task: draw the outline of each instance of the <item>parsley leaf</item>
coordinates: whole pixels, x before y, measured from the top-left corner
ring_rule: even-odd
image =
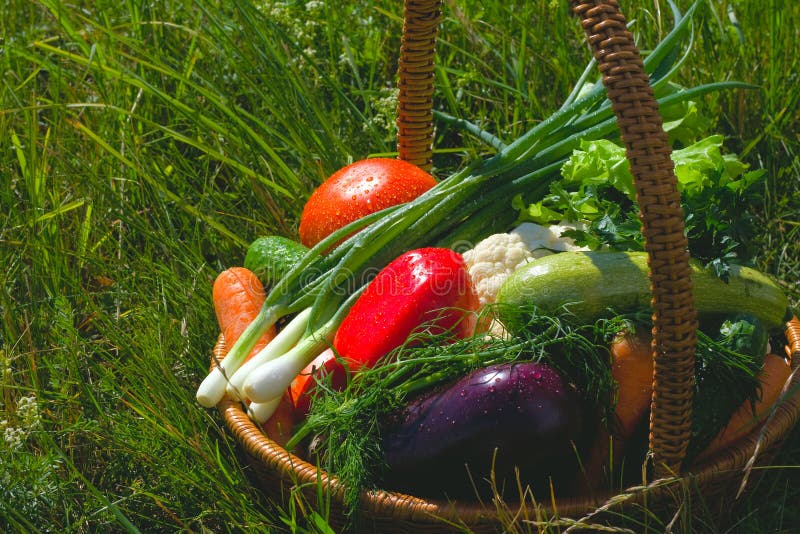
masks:
[[[684,214],[690,254],[712,267],[724,279],[729,271],[729,264],[750,264],[755,252],[748,246],[755,232],[755,222],[748,209],[760,196],[765,170],[748,171],[748,166],[734,154],[723,154],[723,136],[712,135],[672,152]],[[518,222],[532,221],[543,225],[566,220],[585,223],[586,229],[570,231],[567,235],[575,240],[576,244],[594,249],[605,247],[617,250],[643,250],[643,243],[632,177],[623,147],[609,139],[581,143],[561,169],[562,179],[552,183],[549,194],[537,203],[525,205],[518,198],[513,206],[519,210]]]

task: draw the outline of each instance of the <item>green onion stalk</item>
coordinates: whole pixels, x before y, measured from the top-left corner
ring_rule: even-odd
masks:
[[[276,395],[288,386],[294,372],[299,372],[330,343],[330,339],[358,293],[366,286],[370,277],[403,252],[427,246],[461,246],[465,243],[474,243],[489,234],[508,230],[516,218],[510,203],[516,195],[524,195],[528,201],[538,201],[546,194],[550,183],[558,177],[558,170],[582,140],[592,140],[617,135],[618,127],[602,84],[594,83],[581,97],[575,90],[560,109],[508,145],[497,141],[491,136],[481,136],[498,149],[494,155],[454,173],[417,198],[407,203],[380,211],[348,224],[313,247],[270,291],[259,314],[232,346],[226,357],[215,366],[198,388],[197,399],[202,406],[213,408],[229,390],[237,399],[242,397],[241,391],[261,405],[258,419],[267,419],[271,413],[269,406],[277,406]],[[680,54],[681,42],[693,32],[690,22],[699,0],[681,17],[676,9],[676,22],[672,30],[643,61],[656,91],[665,86],[689,54]],[[237,377],[234,388],[227,387],[232,377],[263,333],[280,319],[303,311],[301,322],[293,325],[295,346],[287,349],[286,340],[270,342],[263,350],[269,354],[255,357],[260,365],[248,367],[248,377]],[[672,93],[657,99],[662,106],[689,100],[707,92],[744,86],[733,81],[705,85]]]

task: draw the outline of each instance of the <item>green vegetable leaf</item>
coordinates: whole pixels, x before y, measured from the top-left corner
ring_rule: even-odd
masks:
[[[596,185],[610,185],[632,199],[634,198],[633,178],[630,171],[624,148],[609,140],[603,139],[595,141],[582,141],[579,150],[574,151],[572,155],[562,168],[563,183],[567,185],[574,184],[583,186]]]
[[[672,159],[675,164],[675,170],[678,181],[678,187],[682,192],[686,190],[698,190],[703,188],[716,186],[727,177],[728,166],[722,156],[721,149],[723,139],[722,135],[712,135],[685,148],[673,151]]]
[[[685,216],[686,231],[692,256],[702,260],[722,278],[726,277],[731,263],[748,263],[755,252],[747,247],[754,233],[754,222],[747,209],[757,198],[765,174],[763,170],[748,171],[748,166],[734,154],[723,154],[723,135],[710,135],[685,147],[674,150],[672,154]],[[623,147],[608,139],[582,142],[561,168],[562,179],[550,184],[550,193],[537,203],[526,206],[520,200],[513,206],[520,211],[518,222],[529,221],[546,224],[564,220],[582,222],[587,230],[570,232],[576,244],[594,249],[606,247],[616,250],[643,250],[643,241],[630,168]]]
[[[660,110],[663,120],[663,128],[668,134],[671,146],[687,146],[692,144],[708,132],[711,123],[711,119],[702,114],[696,102],[691,100],[684,100],[667,106],[663,106]],[[670,81],[657,96],[672,94],[685,90],[684,88]]]
[[[767,336],[763,325],[753,316],[743,314],[726,319],[718,326],[707,329],[709,333],[698,331],[698,342],[696,352],[692,426],[692,434],[687,453],[688,458],[703,450],[718,432],[724,428],[736,408],[746,401],[754,402],[757,398],[759,383],[758,374],[762,366],[766,352]]]
[[[545,206],[542,201],[526,205],[519,194],[512,200],[512,207],[520,211],[519,222],[528,221],[544,225],[557,222],[563,218],[562,214]]]

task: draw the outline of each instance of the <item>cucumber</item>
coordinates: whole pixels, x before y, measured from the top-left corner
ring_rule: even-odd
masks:
[[[513,309],[532,305],[541,313],[553,314],[566,309],[569,318],[580,324],[592,324],[598,319],[612,315],[650,309],[651,296],[646,253],[642,252],[564,252],[543,257],[522,266],[509,276],[499,290],[497,299],[500,318],[511,332],[518,331],[524,319]],[[740,312],[752,314],[760,320],[768,330],[782,329],[790,316],[788,297],[769,277],[749,267],[733,266],[727,283],[692,259],[690,263],[695,304],[699,317]]]
[[[280,236],[271,235],[260,237],[253,241],[248,248],[244,262],[244,267],[254,272],[266,287],[272,286],[278,281],[307,253],[308,249],[303,245],[290,239]]]

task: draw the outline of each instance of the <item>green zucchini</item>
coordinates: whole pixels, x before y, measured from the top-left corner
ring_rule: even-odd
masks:
[[[565,252],[542,257],[524,265],[511,274],[499,289],[497,299],[500,318],[512,332],[521,327],[519,313],[513,313],[514,308],[533,305],[539,312],[551,314],[566,311],[569,317],[579,324],[591,324],[601,317],[650,309],[651,296],[646,253],[642,252]],[[725,282],[693,260],[690,262],[695,304],[699,317],[740,312],[753,314],[771,331],[783,327],[790,316],[788,298],[776,283],[767,276],[749,267],[732,266],[729,281]]]
[[[244,267],[254,272],[266,287],[270,287],[278,281],[305,255],[308,250],[304,245],[282,236],[271,235],[260,237],[253,241],[248,248],[244,261]]]

